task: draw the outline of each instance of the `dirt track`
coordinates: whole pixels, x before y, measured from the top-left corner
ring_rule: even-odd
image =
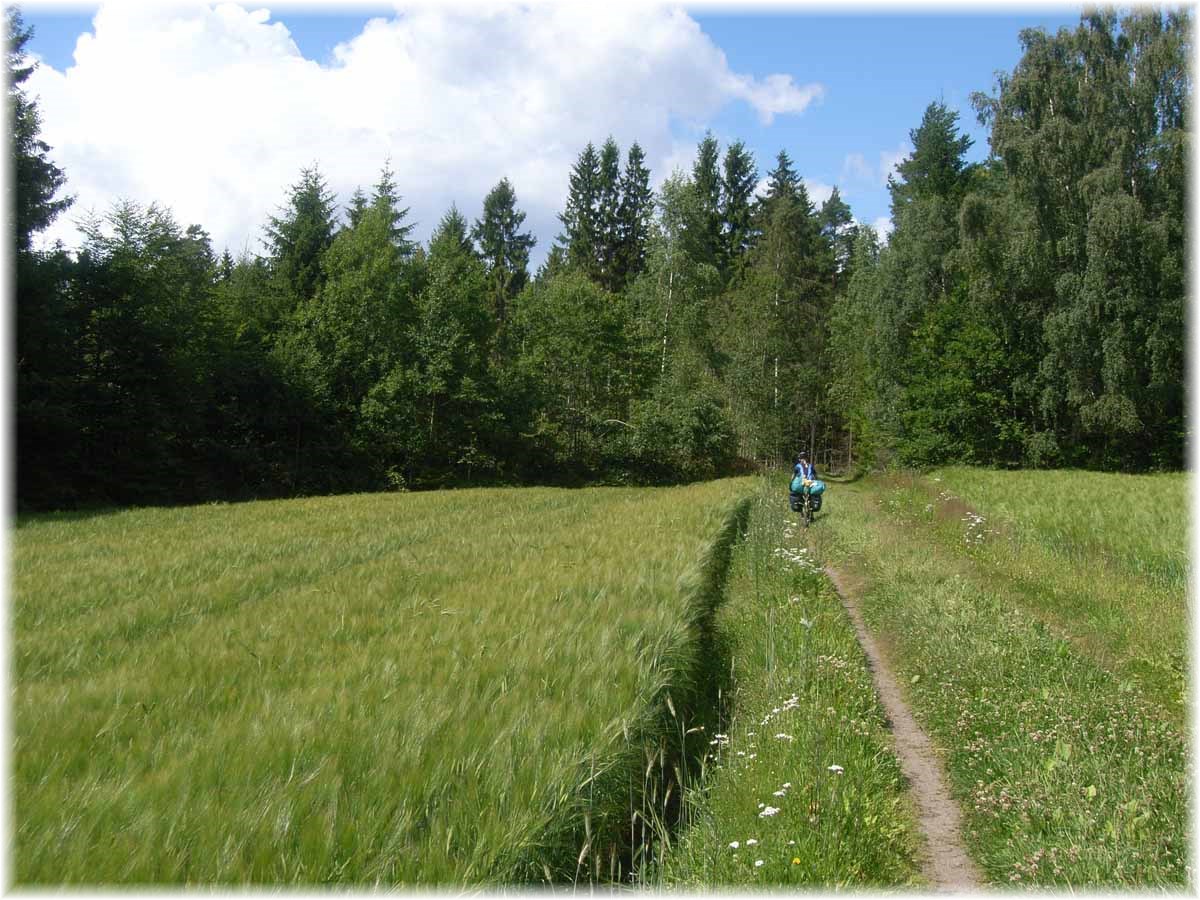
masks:
[[[961,816],[957,805],[949,793],[941,763],[928,737],[912,716],[896,680],[880,649],[866,627],[857,600],[861,586],[832,568],[826,567],[824,571],[835,587],[850,617],[858,639],[869,661],[875,685],[894,737],[894,746],[902,771],[910,783],[927,849],[921,868],[934,890],[952,892],[979,890],[985,885],[981,872],[967,854],[961,838]]]

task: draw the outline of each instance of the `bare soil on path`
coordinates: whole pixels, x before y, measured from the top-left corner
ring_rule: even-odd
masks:
[[[874,682],[894,737],[894,747],[903,773],[909,781],[918,812],[919,824],[926,838],[926,856],[922,863],[923,872],[934,891],[951,892],[979,891],[985,883],[982,874],[967,853],[961,837],[961,816],[958,806],[950,795],[940,759],[928,737],[914,718],[881,649],[866,627],[857,600],[862,586],[844,574],[826,566],[824,571],[834,586],[851,620],[859,642],[868,658]]]

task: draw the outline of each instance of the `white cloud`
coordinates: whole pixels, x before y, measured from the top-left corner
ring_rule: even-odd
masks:
[[[876,232],[882,242],[886,242],[893,230],[893,223],[889,216],[881,216],[872,221],[871,226]]]
[[[914,150],[909,143],[904,142],[894,150],[885,150],[879,152],[879,186],[884,186],[898,165],[906,159]]]
[[[761,81],[742,75],[731,74],[728,80],[729,94],[742,98],[755,107],[763,124],[770,125],[775,115],[782,113],[801,113],[814,101],[824,97],[824,88],[819,84],[797,86],[790,75],[771,74]]]
[[[832,194],[833,186],[819,181],[804,179],[805,186],[813,206],[818,210]]]
[[[843,164],[842,174],[844,178],[860,181],[873,181],[875,177],[874,172],[861,153],[852,153],[847,155]]]
[[[897,146],[894,150],[883,150],[878,152],[878,165],[873,167],[862,153],[850,153],[844,159],[842,169],[842,177],[850,182],[871,187],[885,187],[889,177],[900,163],[912,153],[912,146],[906,141]]]
[[[602,142],[610,133],[624,150],[637,139],[658,182],[683,158],[683,145],[670,126],[701,127],[729,102],[748,102],[763,121],[802,111],[823,93],[820,85],[797,86],[788,75],[753,77],[730,70],[724,54],[683,11],[652,6],[568,4],[481,8],[420,6],[393,18],[374,18],[358,36],[336,48],[330,65],[303,58],[283,23],[271,22],[268,11],[194,2],[157,7],[143,4],[104,5],[76,46],[74,65],[62,73],[42,64],[26,84],[39,99],[44,135],[78,202],[46,235],[76,244],[72,221],[91,208],[103,213],[118,197],[171,206],[182,224],[199,223],[211,231],[216,247],[257,249],[266,217],[279,209],[302,167],[317,164],[342,203],[359,184],[368,189],[388,158],[419,235],[427,236],[452,200],[470,220],[479,214],[484,195],[504,175],[510,178],[543,254],[557,233],[571,165],[587,141]]]

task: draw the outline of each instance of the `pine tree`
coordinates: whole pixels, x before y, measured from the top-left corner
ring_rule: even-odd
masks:
[[[435,242],[446,245],[443,249],[448,252],[452,244],[457,253],[474,253],[474,247],[472,243],[467,221],[457,208],[456,204],[452,203],[450,208],[443,216],[433,234],[430,241],[431,254]]]
[[[619,212],[621,196],[620,150],[611,136],[603,144],[600,153],[597,204],[598,239],[596,264],[602,286],[611,291],[616,290],[619,276],[620,228]]]
[[[272,216],[267,229],[269,249],[275,273],[291,296],[291,305],[312,298],[326,281],[321,260],[332,243],[335,230],[333,197],[318,169],[314,167],[302,169],[300,180],[290,189],[289,203],[280,217]]]
[[[697,157],[693,167],[692,180],[700,205],[699,219],[695,227],[700,229],[699,240],[702,256],[700,261],[720,267],[722,242],[721,229],[721,180],[719,172],[719,144],[709,131],[697,147]]]
[[[403,257],[410,256],[415,248],[415,244],[408,238],[416,223],[402,224],[409,212],[409,208],[400,209],[401,197],[397,191],[393,173],[386,162],[380,174],[380,179],[374,188],[370,204],[375,208],[380,209],[389,222],[393,242]]]
[[[519,231],[527,215],[517,208],[515,191],[507,178],[503,178],[484,199],[482,217],[476,221],[472,234],[486,270],[494,315],[501,326],[506,321],[509,302],[521,291],[527,281],[529,254],[536,242],[531,233]]]
[[[628,284],[645,269],[650,223],[653,214],[654,196],[649,184],[650,172],[644,165],[645,157],[641,148],[635,141],[628,151],[620,189],[621,196],[618,214],[618,252],[617,275],[614,281],[616,291]]]
[[[770,219],[769,207],[781,198],[786,197],[794,199],[797,195],[800,182],[800,178],[793,168],[790,158],[785,149],[778,153],[776,166],[768,175],[768,183],[765,196],[760,197],[756,205],[756,211],[761,218]]]
[[[360,187],[356,187],[355,191],[351,197],[347,210],[348,227],[353,228],[357,226],[368,208],[368,202],[366,196]]]
[[[558,239],[564,250],[567,264],[595,281],[599,280],[600,273],[597,268],[598,251],[601,235],[599,216],[600,160],[593,145],[589,142],[575,164],[570,175],[568,197],[565,210],[558,216],[565,229]]]
[[[841,197],[838,187],[834,186],[830,196],[822,205],[818,217],[821,232],[830,246],[833,254],[833,286],[835,290],[841,285],[846,284],[852,276],[850,265],[858,231],[849,207]]]
[[[736,141],[727,148],[722,172],[720,214],[722,222],[722,242],[721,265],[727,279],[731,277],[753,240],[752,207],[753,196],[757,183],[758,175],[753,156],[741,141]]]
[[[19,9],[10,5],[6,11],[7,39],[6,59],[10,126],[10,153],[13,164],[14,218],[16,246],[20,250],[29,250],[33,233],[43,230],[72,203],[73,197],[54,198],[66,182],[66,175],[48,157],[51,147],[39,138],[40,117],[36,102],[28,98],[20,86],[30,77],[36,65],[25,58],[25,48],[34,31],[25,26]]]
[[[932,196],[944,198],[954,204],[961,200],[966,183],[964,176],[967,166],[965,155],[974,142],[969,136],[958,132],[958,112],[949,109],[941,102],[928,104],[919,128],[909,132],[915,150],[896,168],[896,175],[889,175],[888,186],[892,199],[892,221],[897,224],[905,208],[916,198]]]

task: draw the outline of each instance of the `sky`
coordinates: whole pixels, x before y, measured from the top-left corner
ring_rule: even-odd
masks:
[[[857,220],[889,230],[888,174],[911,150],[909,137],[929,103],[940,100],[959,113],[961,128],[975,140],[970,159],[986,158],[987,134],[970,105],[971,92],[993,90],[996,71],[1011,71],[1020,57],[1019,31],[1027,27],[1074,27],[1081,6],[986,7],[969,13],[953,7],[765,5],[683,6],[578,3],[353,5],[331,2],[299,5],[174,3],[26,4],[22,12],[36,32],[28,47],[40,64],[25,86],[39,101],[43,134],[76,202],[42,238],[78,246],[78,219],[123,199],[169,207],[181,225],[201,224],[219,251],[262,253],[265,222],[282,207],[302,168],[316,164],[342,205],[359,185],[368,191],[385,163],[391,166],[418,239],[425,241],[452,203],[471,221],[480,215],[484,196],[503,176],[510,179],[537,243],[530,262],[537,268],[559,232],[570,168],[585,145],[614,137],[624,155],[633,140],[643,146],[655,185],[677,168],[690,171],[698,141],[711,129],[722,148],[739,139],[754,153],[762,180],[785,149],[818,205],[836,185]]]

